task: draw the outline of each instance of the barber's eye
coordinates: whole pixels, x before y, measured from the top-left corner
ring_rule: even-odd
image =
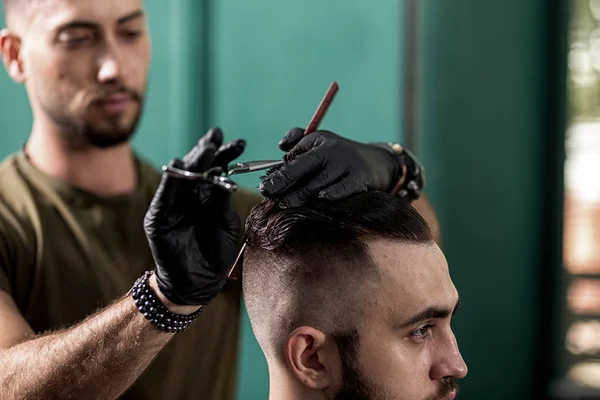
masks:
[[[412,332],[411,336],[416,340],[427,340],[431,335],[431,329],[435,325],[429,324],[423,326]]]
[[[122,36],[126,37],[124,38],[132,39],[137,38],[142,35],[143,32],[138,30],[128,30],[130,31],[126,31],[122,32]]]
[[[71,45],[83,44],[94,40],[94,33],[87,31],[66,31],[61,33],[58,37],[59,42],[66,44]]]

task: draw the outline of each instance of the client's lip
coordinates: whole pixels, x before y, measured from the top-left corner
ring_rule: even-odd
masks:
[[[447,395],[444,399],[445,400],[455,400],[457,396],[457,392],[458,391],[454,390],[452,392]]]

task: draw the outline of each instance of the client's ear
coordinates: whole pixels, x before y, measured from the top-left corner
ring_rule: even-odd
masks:
[[[331,386],[335,383],[334,372],[338,369],[335,365],[339,365],[335,344],[330,341],[326,340],[326,335],[322,332],[312,327],[304,326],[296,329],[290,334],[284,346],[284,355],[289,368],[296,378],[305,386],[313,390],[323,390]]]

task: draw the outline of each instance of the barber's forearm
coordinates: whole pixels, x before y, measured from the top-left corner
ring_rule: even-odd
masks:
[[[162,332],[148,322],[137,309],[132,297],[126,297],[74,327],[30,340],[0,351],[0,397],[14,399],[59,399],[74,398],[97,399],[116,399],[137,379],[158,353],[172,338],[173,334]]]
[[[441,237],[439,223],[435,211],[433,207],[426,196],[423,193],[418,199],[412,202],[413,207],[415,208],[426,221],[430,227],[434,239],[437,244],[441,247]]]

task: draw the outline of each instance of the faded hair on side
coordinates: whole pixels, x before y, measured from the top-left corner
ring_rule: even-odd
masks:
[[[334,336],[343,335],[356,330],[363,306],[368,302],[372,288],[379,280],[379,273],[371,257],[367,240],[385,239],[416,243],[433,243],[432,234],[426,222],[407,201],[382,192],[369,191],[355,194],[343,200],[334,202],[319,199],[299,208],[281,209],[273,200],[266,200],[253,209],[246,223],[245,239],[247,246],[244,256],[243,275],[244,299],[254,333],[266,357],[281,357],[283,346],[289,334],[297,327],[308,325]]]

